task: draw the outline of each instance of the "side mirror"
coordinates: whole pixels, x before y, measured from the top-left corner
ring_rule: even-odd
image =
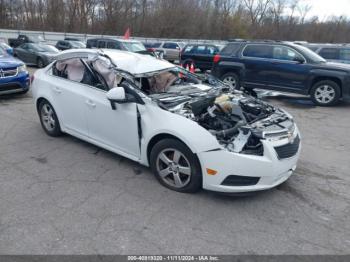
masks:
[[[116,103],[120,104],[131,103],[136,102],[135,97],[126,93],[125,94],[125,89],[122,87],[115,87],[113,88],[107,92],[107,99],[110,101],[112,109],[115,110],[116,110]]]

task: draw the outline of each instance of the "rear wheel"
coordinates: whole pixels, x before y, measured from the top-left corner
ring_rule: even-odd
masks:
[[[325,80],[323,81],[317,82],[312,88],[310,92],[311,98],[313,102],[317,105],[322,106],[330,106],[334,105],[338,103],[340,98],[340,88],[338,84],[333,81],[329,80]]]
[[[164,139],[157,143],[153,148],[150,155],[150,162],[151,168],[159,182],[166,187],[172,190],[185,193],[194,193],[201,189],[202,185],[202,177],[200,164],[195,154],[183,143],[175,139]]]
[[[56,113],[52,106],[48,101],[44,100],[40,102],[38,110],[41,124],[44,130],[49,136],[56,137],[61,135],[62,133],[60,127],[59,121],[57,117]]]
[[[240,80],[237,74],[232,72],[231,72],[224,74],[221,78],[221,80],[232,88],[238,90],[240,89]]]
[[[38,58],[37,61],[37,67],[39,68],[43,68],[44,66],[44,60],[43,62],[42,58]]]

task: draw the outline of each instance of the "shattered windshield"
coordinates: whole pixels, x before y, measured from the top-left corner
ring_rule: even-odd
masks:
[[[170,69],[164,70],[157,72],[151,73],[146,76],[141,77],[139,81],[140,85],[140,89],[145,93],[149,95],[164,93],[173,93],[186,94],[207,91],[215,87],[220,86],[224,86],[224,84],[216,78],[209,75],[200,76],[193,74],[186,70],[180,67],[175,67]]]

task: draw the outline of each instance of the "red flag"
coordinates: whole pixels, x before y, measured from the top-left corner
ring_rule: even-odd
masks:
[[[124,35],[123,39],[128,40],[130,37],[130,28],[127,28],[127,29]]]

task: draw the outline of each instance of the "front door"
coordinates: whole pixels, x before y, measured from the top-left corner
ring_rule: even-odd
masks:
[[[300,53],[293,49],[289,47],[281,45],[274,45],[273,50],[271,64],[269,67],[271,71],[269,75],[269,81],[268,85],[270,89],[288,92],[307,93],[307,78],[311,69],[311,67],[306,60]]]
[[[90,138],[116,151],[127,154],[139,159],[140,153],[138,133],[137,112],[137,103],[116,104],[116,110],[112,110],[110,102],[106,96],[106,91],[97,88],[91,87],[88,91],[86,100],[87,118]]]

